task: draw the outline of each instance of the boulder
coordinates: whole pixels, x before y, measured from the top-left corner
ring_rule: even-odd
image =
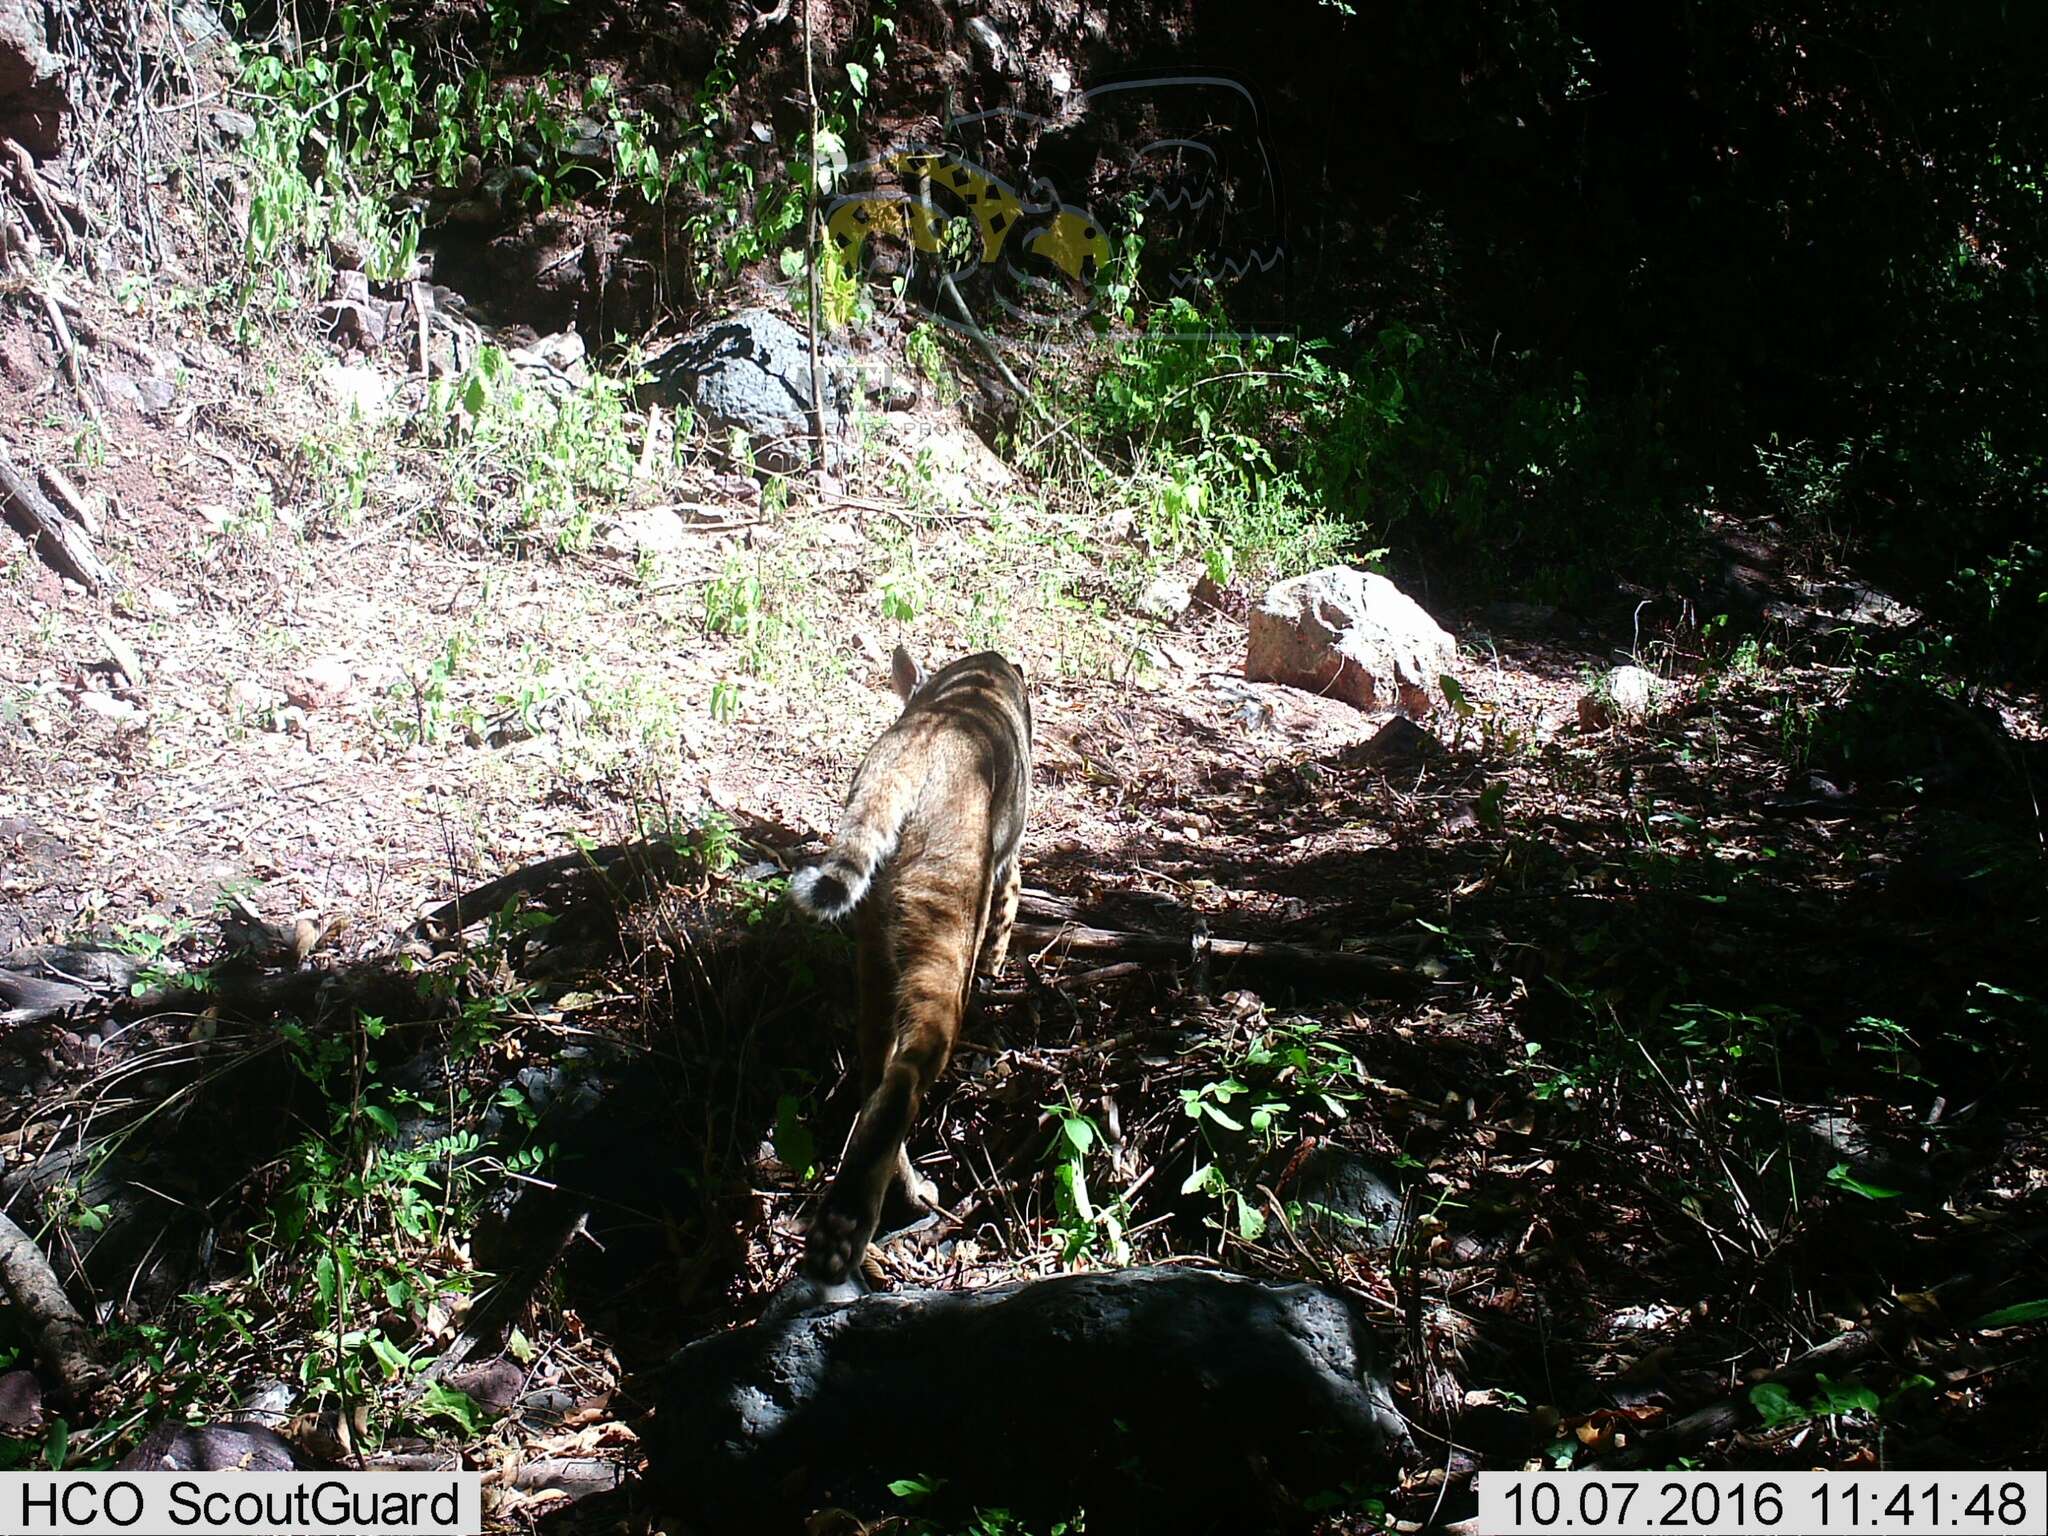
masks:
[[[1245,675],[1250,680],[1279,682],[1333,697],[1364,711],[1396,706],[1411,717],[1426,713],[1438,678],[1456,665],[1456,642],[1423,609],[1383,576],[1346,567],[1331,567],[1274,585],[1250,614]]]
[[[647,363],[650,378],[640,392],[640,405],[688,403],[713,429],[738,429],[747,435],[759,466],[773,472],[792,472],[807,464],[809,439],[810,367],[807,337],[792,324],[768,310],[756,308],[699,328]],[[820,387],[830,459],[838,460],[836,438],[844,429],[851,411],[851,389],[829,360],[821,360]]]
[[[898,1290],[715,1335],[685,1348],[651,1385],[658,1409],[642,1430],[652,1473],[686,1503],[695,1529],[750,1532],[779,1527],[828,1502],[857,1510],[901,1510],[886,1491],[889,1480],[916,1476],[942,1482],[945,1499],[1056,1520],[1085,1507],[1092,1529],[1241,1530],[1273,1526],[1292,1500],[1390,1474],[1412,1449],[1376,1362],[1368,1325],[1341,1294],[1306,1285],[1272,1285],[1215,1273],[1163,1268],[1061,1277],[967,1293]]]
[[[63,60],[45,45],[50,29],[43,0],[0,0],[0,136],[15,139],[39,159],[50,159],[61,151],[67,107],[62,86]]]

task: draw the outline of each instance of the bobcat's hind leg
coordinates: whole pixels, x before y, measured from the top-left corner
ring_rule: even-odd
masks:
[[[911,1161],[906,1147],[899,1147],[893,1183],[907,1202],[923,1210],[941,1210],[938,1188],[935,1183],[919,1174]]]

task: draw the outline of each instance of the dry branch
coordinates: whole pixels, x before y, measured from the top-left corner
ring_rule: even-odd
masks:
[[[0,444],[0,511],[51,567],[94,592],[115,584],[114,575],[99,557],[82,531],[66,519],[51,503],[33,479],[21,472]]]
[[[1119,959],[1197,962],[1205,955],[1213,962],[1291,967],[1324,978],[1342,977],[1377,993],[1398,994],[1412,990],[1418,979],[1408,967],[1376,955],[1315,949],[1287,943],[1197,936],[1185,937],[1097,928],[1076,923],[1041,924],[1018,922],[1014,932],[1019,945],[1066,954],[1115,957]]]
[[[38,1357],[54,1376],[66,1401],[83,1403],[106,1376],[92,1352],[92,1335],[39,1247],[11,1218],[0,1212],[0,1285],[26,1322]]]
[[[97,538],[102,530],[99,518],[80,493],[56,466],[46,464],[38,467],[41,484],[51,498],[89,538]]]

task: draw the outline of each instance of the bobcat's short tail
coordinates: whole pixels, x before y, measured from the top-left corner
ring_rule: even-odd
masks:
[[[849,808],[833,847],[820,863],[795,872],[788,887],[795,903],[814,916],[827,921],[843,917],[858,904],[869,888],[876,872],[895,851],[908,806],[858,804]]]

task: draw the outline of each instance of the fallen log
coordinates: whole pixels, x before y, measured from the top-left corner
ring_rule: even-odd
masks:
[[[93,945],[47,945],[0,954],[0,1027],[40,1024],[73,1013],[110,1005],[115,998],[126,995],[142,963],[139,957]]]
[[[104,564],[81,529],[63,516],[44,494],[33,478],[19,471],[0,442],[0,510],[49,566],[95,593],[116,583],[112,571]]]
[[[1077,923],[1044,924],[1019,922],[1015,926],[1015,946],[1053,953],[1199,964],[1205,956],[1212,963],[1284,967],[1321,977],[1340,978],[1381,995],[1404,995],[1419,985],[1421,978],[1409,967],[1377,955],[1356,952],[1323,950],[1276,941],[1241,940],[1200,935],[1185,937],[1097,928]]]
[[[93,1335],[70,1300],[40,1247],[9,1217],[0,1212],[0,1286],[25,1321],[37,1356],[55,1378],[63,1398],[71,1405],[83,1404],[107,1377],[93,1352]]]
[[[657,1411],[640,1428],[650,1467],[697,1529],[713,1532],[795,1528],[802,1515],[829,1503],[857,1511],[900,1510],[886,1484],[912,1475],[942,1484],[939,1502],[1007,1508],[1026,1518],[1062,1519],[1085,1507],[1091,1528],[1232,1532],[1302,1522],[1300,1501],[1348,1483],[1369,1484],[1414,1460],[1414,1447],[1376,1363],[1380,1353],[1366,1319],[1338,1292],[1181,1268],[1064,1276],[977,1292],[897,1291],[714,1335],[692,1344],[643,1384]],[[952,1511],[927,1505],[919,1511],[943,1520]]]

